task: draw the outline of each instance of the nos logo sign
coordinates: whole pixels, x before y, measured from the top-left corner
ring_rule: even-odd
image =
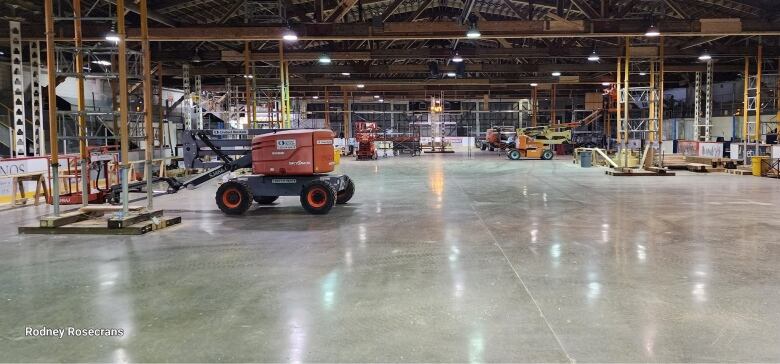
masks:
[[[296,149],[296,140],[294,139],[289,139],[285,140],[278,140],[276,141],[277,149],[284,150]]]

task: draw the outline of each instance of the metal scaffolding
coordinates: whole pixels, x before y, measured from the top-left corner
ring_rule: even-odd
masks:
[[[41,68],[40,59],[40,42],[33,40],[30,44],[30,58],[31,80],[32,112],[33,134],[33,154],[36,156],[44,156],[46,153],[43,125],[42,102],[42,89],[40,81]]]
[[[629,149],[628,140],[633,139],[639,139],[645,147],[640,149],[641,159],[640,167],[648,167],[653,161],[656,151],[660,150],[661,142],[663,138],[662,119],[663,109],[663,37],[661,39],[656,53],[652,55],[632,58],[630,37],[625,38],[625,57],[617,59],[617,92],[618,96],[617,111],[617,140],[621,147],[622,159],[622,167],[629,167]],[[648,86],[638,86],[630,84],[630,74],[636,69],[640,69],[649,76]]]
[[[201,98],[202,92],[202,84],[200,75],[196,75],[194,78],[195,86],[195,91],[192,97],[195,107],[196,105],[197,120],[196,122],[197,130],[201,130],[204,128],[203,115],[203,110]]]
[[[184,130],[192,130],[192,117],[191,113],[192,109],[192,96],[190,86],[190,65],[185,63],[182,67],[182,75],[183,95],[184,99],[182,103],[182,112],[184,120]]]
[[[760,118],[762,109],[761,96],[761,89],[763,65],[763,47],[759,43],[756,58],[756,73],[750,76],[750,57],[746,56],[744,60],[744,74],[743,123],[742,127],[743,145],[743,164],[749,164],[748,153],[748,144],[752,142],[755,146],[755,155],[759,155],[759,146],[761,142],[762,131]],[[754,116],[751,121],[751,111]]]
[[[702,90],[701,73],[697,71],[696,76],[694,92],[694,136],[697,141],[711,141],[712,113],[712,98],[713,76],[713,64],[712,60],[708,60],[706,64],[706,73],[704,87],[704,112],[703,119],[701,110],[702,102]]]
[[[26,135],[25,96],[25,86],[23,74],[22,44],[21,39],[21,24],[16,21],[9,21],[11,40],[11,62],[13,101],[13,113],[14,135],[12,139],[16,156],[27,156]]]
[[[45,1],[46,30],[46,63],[49,85],[57,85],[57,80],[67,77],[76,79],[76,109],[58,111],[57,104],[56,87],[48,87],[49,126],[52,196],[55,217],[60,214],[59,201],[61,187],[70,185],[70,179],[77,178],[81,183],[81,204],[85,205],[89,203],[91,188],[90,184],[91,146],[116,146],[118,138],[119,150],[122,210],[116,214],[120,218],[129,214],[128,187],[130,163],[128,154],[131,140],[139,141],[146,139],[146,166],[147,180],[151,180],[151,163],[154,144],[151,114],[154,103],[151,94],[151,70],[145,9],[146,1],[141,1],[142,17],[142,36],[147,39],[142,46],[143,52],[129,50],[125,41],[124,0],[116,1],[117,18],[109,18],[117,24],[118,42],[105,41],[84,43],[81,32],[83,22],[106,22],[107,17],[82,17],[80,0],[71,0],[73,16],[55,16],[52,0]],[[104,109],[92,99],[92,108],[88,110],[85,84],[87,80],[101,84],[111,84],[114,96],[119,99],[119,105]],[[77,176],[60,176],[60,152],[69,153],[73,140],[77,141],[79,155]],[[55,21],[73,23],[73,41],[54,42],[54,27]],[[40,54],[39,45],[31,45],[34,93],[37,86],[35,79],[39,74],[34,67]],[[143,85],[143,96],[130,100],[128,96]],[[151,209],[151,194],[148,194],[149,204]],[[33,111],[38,110],[33,102]]]

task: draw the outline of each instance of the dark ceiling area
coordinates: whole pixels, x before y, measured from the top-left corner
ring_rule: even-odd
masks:
[[[285,60],[289,62],[291,92],[295,94],[349,88],[358,83],[366,84],[365,91],[411,94],[442,91],[469,94],[496,93],[528,93],[528,83],[559,84],[558,90],[594,89],[614,79],[617,57],[624,57],[627,43],[638,57],[658,57],[662,42],[667,82],[686,86],[705,65],[697,59],[703,52],[713,55],[717,79],[733,79],[739,76],[745,55],[755,54],[759,44],[764,45],[764,58],[777,61],[780,2],[771,0],[350,0],[332,1],[164,0],[148,2],[153,62],[163,62],[166,84],[177,85],[183,63],[191,64],[191,74],[202,75],[204,87],[219,87],[227,77],[244,78],[246,57],[250,58],[257,84],[272,87],[278,83],[280,42],[284,45]],[[84,22],[84,40],[101,41],[102,34],[115,26],[116,0],[85,0],[80,3],[84,17],[97,19]],[[43,2],[39,0],[7,0],[3,2],[3,18],[24,21],[26,36],[43,37]],[[140,21],[138,1],[126,1],[128,45],[133,49],[141,49],[137,38]],[[71,1],[55,1],[58,35],[66,40],[73,27],[65,19],[72,15]],[[653,26],[660,30],[660,37],[643,36],[646,28]],[[289,31],[298,35],[297,41],[280,41],[280,36]],[[478,38],[463,35],[474,28],[481,33]],[[636,62],[632,71],[643,72],[641,62]],[[776,68],[776,62],[767,62],[768,71]],[[463,62],[452,62],[459,55]],[[598,60],[588,58],[597,53]]]

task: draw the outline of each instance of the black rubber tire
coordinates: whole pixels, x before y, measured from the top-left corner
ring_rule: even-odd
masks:
[[[510,149],[507,153],[507,157],[511,160],[518,160],[521,158],[521,154],[519,150],[515,149]]]
[[[223,183],[218,189],[215,198],[217,205],[225,214],[232,215],[240,215],[245,213],[251,206],[254,197],[248,185],[241,181],[234,180]]]
[[[554,155],[553,151],[548,149],[544,151],[543,152],[541,158],[543,160],[549,160],[553,159]]]
[[[254,201],[259,204],[270,204],[276,201],[279,197],[280,196],[254,196]]]
[[[480,148],[483,152],[484,151],[488,148],[487,147],[484,143],[482,144],[481,144]]]
[[[495,150],[495,148],[491,146],[489,146],[488,148],[488,152],[489,151],[491,152]]]
[[[337,192],[336,204],[345,204],[352,198],[354,194],[355,188],[353,181],[347,176],[347,184],[344,190]]]
[[[300,202],[304,209],[309,213],[318,215],[327,214],[336,203],[336,193],[331,185],[323,181],[316,180],[305,185],[300,195]]]

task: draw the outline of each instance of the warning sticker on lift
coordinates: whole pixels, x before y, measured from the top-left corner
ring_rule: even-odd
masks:
[[[286,139],[284,140],[278,140],[276,141],[277,149],[288,150],[292,149],[296,149],[296,140],[294,139]]]
[[[248,135],[248,130],[242,129],[213,129],[215,130],[211,130],[211,134],[215,136],[228,135]]]
[[[297,180],[296,179],[292,179],[276,178],[277,179],[272,179],[272,181],[271,182],[275,184],[293,184],[297,182]]]
[[[321,139],[316,141],[316,144],[321,145],[328,145],[333,144],[333,140],[331,139]]]

